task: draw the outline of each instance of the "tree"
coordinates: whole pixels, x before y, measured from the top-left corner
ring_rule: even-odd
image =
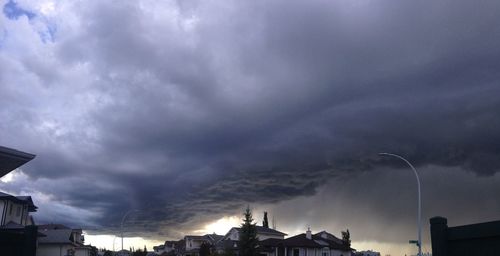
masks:
[[[264,213],[263,225],[262,226],[266,228],[269,228],[269,224],[266,210]]]
[[[256,225],[253,220],[251,211],[248,206],[245,212],[243,222],[241,225],[238,244],[239,252],[239,256],[255,256],[259,255],[257,247],[257,242],[258,242],[257,238]]]
[[[342,231],[342,240],[344,244],[350,247],[351,245],[350,234],[348,228],[346,231]]]
[[[202,256],[210,256],[211,254],[211,247],[208,243],[204,242],[203,242],[200,247],[199,255]]]
[[[102,255],[105,256],[112,256],[113,254],[114,253],[108,250],[105,250],[104,254]]]

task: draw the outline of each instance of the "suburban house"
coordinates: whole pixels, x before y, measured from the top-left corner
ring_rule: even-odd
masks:
[[[36,212],[37,208],[34,204],[30,196],[14,196],[6,193],[0,192],[0,228],[13,227],[22,227],[35,224],[29,213],[32,212]],[[8,148],[0,146],[0,177],[1,177],[31,160],[35,157],[34,155]]]
[[[281,232],[273,229],[261,226],[256,226],[257,235],[257,239],[261,241],[267,239],[284,239],[284,238],[287,234]],[[229,240],[238,241],[239,239],[239,234],[241,230],[241,228],[237,227],[232,227],[228,232],[223,238],[223,240]]]
[[[92,246],[84,245],[84,237],[81,229],[73,229],[60,224],[50,224],[46,225],[38,225],[38,231],[46,236],[38,239],[37,256],[64,256],[68,255],[75,256],[90,256],[93,249]]]
[[[30,196],[14,196],[6,193],[0,192],[0,250],[3,255],[36,255],[37,237],[42,236],[38,232],[30,213],[37,210]],[[0,146],[0,178],[33,159],[35,155]]]
[[[178,247],[182,247],[183,246],[179,246],[180,241],[165,241],[165,243],[163,245],[163,249],[165,253],[169,253],[174,252],[176,251]]]
[[[216,242],[216,248],[217,252],[222,253],[226,251],[233,251],[236,255],[238,252],[238,247],[239,235],[242,228],[236,227],[232,227],[227,233],[217,244]],[[272,240],[283,241],[286,234],[282,232],[266,227],[260,226],[256,226],[257,239],[260,241],[268,240]]]
[[[30,196],[15,196],[1,192],[0,193],[0,228],[15,227],[15,226],[22,227],[30,225],[34,225],[34,221],[30,213],[32,212],[36,212],[37,208],[34,204]]]
[[[190,256],[195,256],[199,255],[200,248],[203,243],[204,243],[212,247],[215,246],[216,243],[223,238],[223,236],[215,234],[208,234],[201,236],[195,236],[189,235],[184,237],[184,250],[183,255]]]
[[[331,234],[325,231],[323,231],[313,235],[309,229],[307,232],[281,240],[272,238],[260,241],[259,245],[262,255],[271,256],[350,256],[353,250],[348,243],[345,242]]]
[[[164,253],[165,251],[165,247],[163,243],[162,245],[154,246],[153,247],[153,251],[158,255],[160,255]]]

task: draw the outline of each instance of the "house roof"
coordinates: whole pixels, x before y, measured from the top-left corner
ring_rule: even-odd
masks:
[[[38,241],[39,244],[75,244],[71,240],[72,230],[70,229],[57,229],[53,230],[41,230],[39,231],[47,236],[45,237],[39,238]]]
[[[266,234],[277,235],[282,236],[286,236],[287,234],[276,230],[274,229],[268,228],[261,226],[256,226],[256,229],[257,233]],[[238,232],[242,229],[239,227],[234,227],[230,230],[237,230]]]
[[[330,233],[325,231],[321,231],[313,235],[313,237],[317,238],[321,238],[333,241],[337,243],[343,243],[343,241],[342,240],[338,238],[334,235]]]
[[[165,247],[171,247],[175,246],[178,242],[179,241],[173,241],[169,240],[171,241],[165,241],[164,244]]]
[[[212,241],[210,242],[215,243],[221,240],[224,236],[220,235],[218,235],[214,233],[215,234],[208,234],[204,236],[207,237]]]
[[[9,148],[1,146],[0,147],[0,177],[4,176],[5,175],[15,169],[19,167],[33,159],[35,155],[24,152]]]
[[[23,204],[27,204],[28,206],[28,210],[31,212],[36,212],[37,208],[34,204],[32,200],[31,196],[15,196],[2,192],[0,192],[0,200],[8,200],[12,201],[16,203]]]
[[[325,247],[325,245],[315,242],[314,239],[308,239],[304,233],[286,239],[283,241],[283,245],[287,247],[301,247],[316,248],[320,248]]]
[[[298,235],[288,238],[283,241],[282,245],[288,247],[296,247],[317,248],[321,248],[328,247],[332,249],[342,250],[346,251],[353,250],[349,246],[345,244],[340,240],[340,242],[333,240],[326,239],[320,236],[316,235],[312,235],[311,239],[307,238],[305,233],[303,233]]]
[[[186,237],[185,235],[185,239],[201,240],[205,240],[210,239],[204,236],[188,235]]]
[[[39,230],[49,230],[66,229],[71,229],[71,228],[61,224],[56,224],[50,223],[52,224],[47,224],[39,225],[38,224]]]

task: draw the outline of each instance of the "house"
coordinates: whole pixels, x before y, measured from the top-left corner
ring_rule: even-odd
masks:
[[[178,254],[175,252],[179,249],[185,247],[183,246],[179,246],[179,241],[165,241],[165,243],[161,245],[153,247],[154,252],[159,255],[166,254],[174,255]],[[184,240],[181,240],[183,244],[184,242],[185,244]]]
[[[184,252],[181,254],[188,256],[195,256],[199,255],[199,252],[202,244],[208,244],[211,248],[215,247],[216,243],[223,238],[223,236],[215,234],[208,234],[201,236],[195,236],[189,235],[184,237]]]
[[[164,252],[168,253],[175,252],[176,248],[177,249],[179,242],[180,241],[165,241],[164,246],[163,244],[164,248]]]
[[[30,196],[14,196],[6,193],[0,192],[0,227],[4,227],[10,223],[10,226],[16,225],[25,226],[32,225],[35,223],[29,213],[37,211],[37,207],[34,204]],[[24,164],[33,159],[35,155],[0,146],[0,177],[1,177]]]
[[[3,255],[36,255],[37,237],[41,235],[37,232],[37,228],[34,224],[33,218],[30,216],[30,212],[35,212],[37,208],[33,203],[31,197],[27,196],[15,196],[0,192],[0,250]],[[0,178],[17,168],[33,159],[35,155],[0,146]]]
[[[216,243],[216,251],[219,253],[223,253],[226,251],[231,251],[236,254],[238,253],[238,244],[241,228],[237,227],[232,227],[220,241]],[[261,226],[256,226],[257,239],[260,241],[268,240],[271,241],[282,241],[287,234],[273,229]]]
[[[267,239],[284,239],[284,238],[287,234],[281,232],[273,229],[261,226],[256,226],[257,238],[257,239],[261,241]],[[231,240],[238,241],[239,239],[239,234],[241,230],[241,228],[237,227],[232,227],[228,232],[223,238],[223,240]]]
[[[278,239],[267,239],[259,242],[259,246],[262,254],[268,256],[351,256],[353,249],[345,242],[331,234],[325,231],[323,231],[313,235],[309,229],[307,232],[282,240]]]
[[[34,221],[30,213],[36,212],[37,208],[34,204],[30,196],[14,196],[6,193],[0,192],[0,228],[4,227],[7,225],[16,225],[23,226],[34,225]]]
[[[153,246],[153,250],[156,254],[160,255],[165,252],[165,246],[162,244],[163,245]]]
[[[90,256],[93,249],[93,246],[84,245],[84,238],[82,229],[73,229],[60,224],[50,224],[46,225],[39,225],[37,230],[46,236],[38,239],[37,256],[64,256],[68,255],[75,256]]]

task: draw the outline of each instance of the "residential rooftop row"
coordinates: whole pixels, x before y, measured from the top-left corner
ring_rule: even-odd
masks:
[[[325,230],[314,234],[309,229],[304,233],[286,238],[287,234],[272,228],[261,226],[256,226],[258,246],[261,256],[351,256],[354,249],[350,247],[350,242],[339,238]],[[232,227],[225,235],[207,234],[202,236],[186,235],[183,239],[176,241],[165,241],[164,244],[154,247],[154,251],[159,255],[166,256],[200,256],[200,250],[203,244],[208,245],[212,253],[227,255],[238,255],[239,248],[238,243],[240,236],[241,229],[238,227]]]

